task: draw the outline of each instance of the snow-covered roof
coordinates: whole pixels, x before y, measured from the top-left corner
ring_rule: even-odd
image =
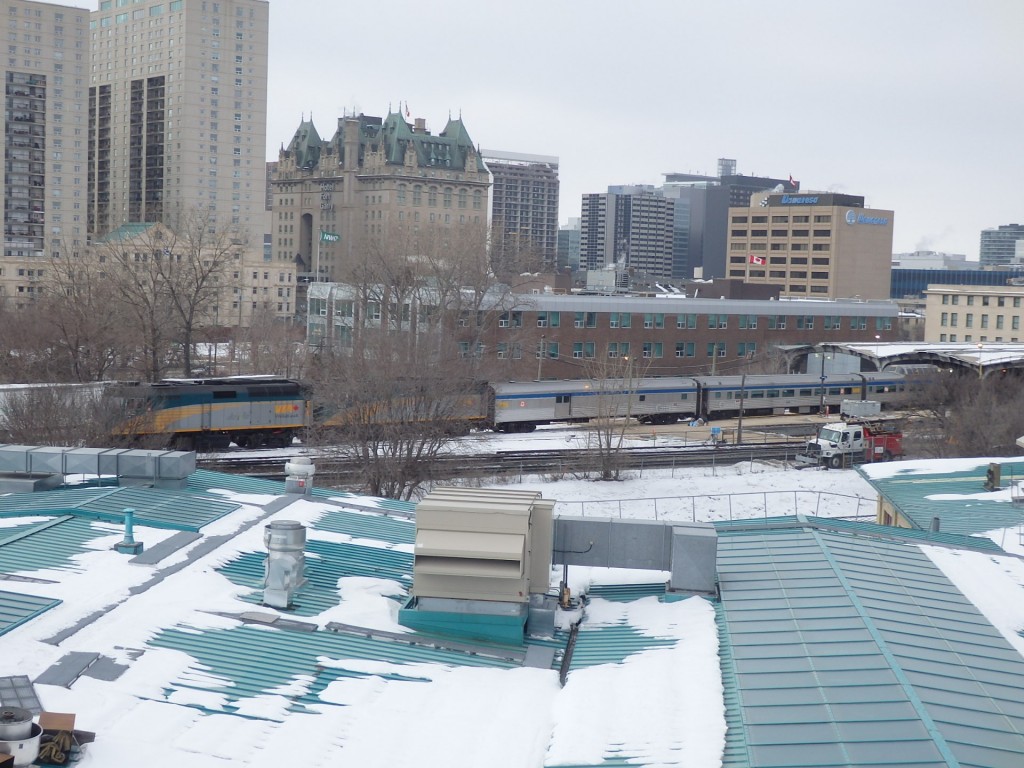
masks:
[[[1015,633],[1024,626],[1024,565],[988,540],[797,515],[726,521],[718,525],[720,600],[665,593],[666,573],[572,567],[568,577],[574,594],[588,593],[586,608],[560,614],[554,638],[528,638],[524,647],[453,642],[411,631],[395,621],[399,604],[409,592],[415,522],[413,505],[317,489],[311,497],[284,495],[280,484],[198,470],[178,496],[183,509],[218,498],[227,506],[194,530],[139,526],[134,534],[147,548],[137,559],[111,551],[123,529],[85,505],[49,507],[39,499],[65,490],[3,497],[0,520],[0,609],[16,605],[21,614],[0,625],[0,675],[28,675],[46,710],[77,713],[77,727],[98,734],[79,765],[85,768],[135,765],[220,767],[337,764],[377,766],[611,766],[954,765],[1019,766],[1024,758],[1024,643]],[[283,518],[307,525],[306,584],[287,612],[260,605],[264,524]],[[690,478],[688,492],[736,485],[719,466],[716,478]],[[565,687],[558,683],[570,623],[580,620]],[[531,647],[556,649],[552,669],[525,665]],[[174,505],[164,490],[152,496],[163,524],[173,521]],[[147,518],[147,490],[135,488],[132,504]],[[853,472],[820,473],[840,490]],[[778,473],[764,473],[762,489],[779,488]]]

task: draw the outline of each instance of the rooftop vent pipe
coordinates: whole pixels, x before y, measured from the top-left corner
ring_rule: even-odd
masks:
[[[304,575],[306,532],[305,527],[296,521],[288,520],[278,520],[264,526],[264,543],[268,550],[265,568],[263,605],[285,609],[291,604],[293,593],[306,582]]]
[[[285,493],[293,493],[302,494],[307,496],[311,495],[315,467],[309,457],[297,457],[286,463],[285,468],[286,477],[285,484]]]

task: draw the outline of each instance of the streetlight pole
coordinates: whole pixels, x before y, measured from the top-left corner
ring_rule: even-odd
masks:
[[[540,381],[542,372],[542,365],[546,350],[545,343],[546,335],[541,334],[538,355],[537,380]]]
[[[983,362],[982,357],[983,345],[982,341],[977,343],[978,351],[978,372],[979,380],[983,379]]]
[[[821,355],[820,389],[820,398],[819,415],[825,415],[826,412],[825,407],[825,383],[826,379],[825,368],[825,354],[822,350]]]

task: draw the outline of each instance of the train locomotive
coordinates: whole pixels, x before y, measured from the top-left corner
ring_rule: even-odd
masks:
[[[232,442],[243,448],[288,446],[305,431],[311,417],[309,390],[302,382],[271,376],[242,376],[204,379],[169,379],[154,383],[134,383],[114,385],[106,393],[117,413],[117,423],[113,431],[115,435],[128,439],[156,442],[187,450],[216,450],[226,448]]]

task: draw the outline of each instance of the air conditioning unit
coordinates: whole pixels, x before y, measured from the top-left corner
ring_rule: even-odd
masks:
[[[466,327],[468,324],[466,319],[459,319],[458,322],[458,326],[461,327]]]
[[[508,353],[504,351],[499,351],[497,354],[497,358],[500,359],[505,359],[508,357]]]
[[[543,328],[547,327],[548,323],[547,320],[542,319],[538,319],[537,322],[537,327]]]
[[[509,327],[511,321],[507,320],[499,320],[499,324],[498,322],[499,327],[505,328]]]
[[[644,324],[644,328],[647,329],[651,329],[653,326],[653,321],[645,321]]]
[[[579,320],[575,321],[574,322],[574,327],[577,328],[582,328],[585,326],[584,325],[583,321]]]
[[[574,351],[573,352],[573,357],[576,358],[582,358],[583,356],[583,352],[578,350]]]

